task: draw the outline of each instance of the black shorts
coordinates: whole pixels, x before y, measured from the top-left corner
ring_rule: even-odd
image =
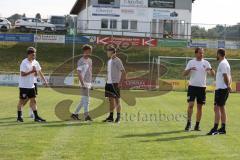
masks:
[[[199,87],[193,86],[189,86],[188,89],[187,97],[188,97],[187,101],[190,102],[195,102],[195,98],[197,100],[197,104],[205,104],[206,102],[206,87]]]
[[[36,96],[35,88],[30,88],[32,89],[26,88],[19,88],[20,92],[20,96],[19,97],[20,99],[35,98]]]
[[[106,84],[105,87],[105,97],[120,98],[120,90],[118,86],[118,83],[113,83],[115,84]]]
[[[35,94],[38,95],[38,88],[37,83],[34,83],[35,89],[34,87],[35,91]]]
[[[215,90],[215,96],[214,105],[220,106],[221,107],[225,106],[226,103],[229,96],[229,90],[227,89],[217,89],[219,90]]]

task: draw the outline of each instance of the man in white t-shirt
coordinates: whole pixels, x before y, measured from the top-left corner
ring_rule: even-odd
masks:
[[[227,117],[225,109],[225,105],[229,96],[229,94],[231,91],[231,85],[232,81],[231,72],[231,68],[226,58],[225,59],[225,54],[226,54],[224,49],[219,49],[217,52],[217,60],[220,62],[217,70],[216,79],[216,85],[214,105],[215,117],[214,127],[211,130],[207,135],[224,134],[226,134],[226,121]],[[219,124],[221,118],[222,125],[220,129],[218,129],[218,126]]]
[[[34,78],[34,86],[36,87],[34,87],[36,95],[37,97],[38,93],[38,80],[39,82],[38,78],[38,74],[43,81],[43,83],[47,88],[48,84],[44,75],[41,69],[41,67],[39,63],[36,59],[36,54],[35,52],[35,56],[34,59],[32,63],[33,63],[33,66],[37,67],[35,68],[40,68],[40,70],[39,71],[35,73]],[[34,114],[32,108],[31,110],[31,105],[30,107],[29,114],[30,118],[34,118]],[[28,103],[29,99],[26,99],[24,104],[22,105],[24,106]],[[35,49],[35,51],[37,50],[36,49],[31,47],[27,48],[30,49]]]
[[[195,100],[197,101],[197,107],[196,124],[194,128],[195,131],[200,131],[200,123],[202,115],[202,107],[206,102],[206,80],[207,74],[209,74],[213,76],[215,75],[215,71],[212,68],[209,62],[203,59],[204,57],[204,49],[202,48],[196,48],[195,53],[195,59],[189,61],[186,67],[184,72],[184,76],[186,76],[190,75],[190,79],[188,89],[188,94],[187,92],[188,100],[187,98],[188,104],[188,109],[187,113],[188,115],[187,124],[185,128],[185,131],[190,131],[191,127],[191,119],[192,117]]]
[[[79,118],[79,114],[82,107],[84,107],[84,111],[85,121],[92,121],[92,120],[89,114],[89,109],[90,97],[89,92],[91,88],[92,84],[92,59],[90,58],[92,51],[92,46],[88,45],[84,45],[82,49],[83,51],[83,57],[80,58],[78,62],[78,66],[77,68],[79,81],[81,86],[81,97],[82,95],[81,101],[78,105],[75,111],[71,116],[74,120],[80,120]]]
[[[22,111],[22,109],[26,101],[26,99],[29,99],[30,101],[30,107],[32,108],[34,115],[34,120],[37,122],[44,122],[47,120],[42,119],[38,114],[36,106],[36,94],[34,86],[34,81],[36,73],[40,71],[41,69],[40,65],[36,65],[34,62],[36,50],[34,47],[29,47],[27,50],[27,58],[25,58],[22,62],[20,66],[19,88],[20,92],[19,101],[17,108],[18,112],[17,113],[17,122],[23,122]]]

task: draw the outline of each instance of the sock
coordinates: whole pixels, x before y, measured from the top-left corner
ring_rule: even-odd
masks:
[[[19,111],[17,112],[18,118],[22,118],[22,111]]]
[[[189,125],[191,125],[191,120],[188,120],[187,123]]]
[[[218,124],[216,122],[214,125],[214,129],[217,130],[218,128]]]
[[[225,130],[226,126],[226,124],[224,123],[222,123],[222,127],[221,128]]]
[[[200,122],[196,122],[196,123],[195,127],[199,127]]]
[[[38,118],[39,117],[37,111],[38,110],[34,111],[33,111],[35,119],[36,118]]]
[[[121,113],[117,113],[117,118],[120,119],[121,115]]]
[[[111,112],[110,113],[109,118],[113,118],[113,114],[115,113]]]

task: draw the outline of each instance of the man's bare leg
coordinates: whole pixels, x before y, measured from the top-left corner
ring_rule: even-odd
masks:
[[[224,106],[220,106],[222,107],[218,107],[220,108],[221,118],[221,124],[222,122],[221,129],[219,131],[220,134],[226,134],[226,124],[227,118],[226,111]]]
[[[17,121],[19,122],[23,122],[22,114],[22,110],[24,106],[23,103],[24,105],[24,100],[23,99],[19,99],[19,101],[17,107]]]
[[[202,116],[202,110],[203,104],[197,104],[197,108],[196,119],[196,124],[194,130],[199,131],[200,131],[200,127],[199,127]]]
[[[188,106],[187,115],[187,124],[185,128],[185,131],[189,131],[191,127],[191,121],[193,112],[194,102],[189,102]]]
[[[115,122],[118,123],[120,122],[121,114],[121,108],[120,99],[118,98],[113,99],[115,100],[116,107],[117,115],[117,120],[116,118]]]

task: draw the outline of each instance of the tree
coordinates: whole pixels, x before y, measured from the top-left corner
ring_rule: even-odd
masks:
[[[26,14],[24,13],[23,12],[22,18],[26,18]]]
[[[37,13],[35,17],[37,19],[41,19],[41,14],[39,13]]]

